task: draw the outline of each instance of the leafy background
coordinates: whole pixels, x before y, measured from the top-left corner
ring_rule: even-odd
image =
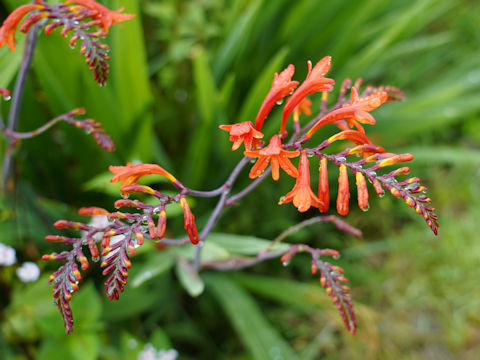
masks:
[[[104,89],[95,85],[77,49],[73,51],[59,34],[40,35],[32,73],[27,82],[19,130],[33,129],[54,116],[80,106],[87,107],[87,115],[101,122],[118,146],[114,153],[103,153],[89,136],[61,124],[46,134],[22,143],[16,155],[16,193],[14,202],[1,199],[0,241],[16,247],[19,260],[37,261],[45,274],[34,284],[21,284],[15,277],[13,268],[0,268],[0,359],[134,359],[145,343],[179,350],[180,359],[476,359],[480,357],[480,297],[478,289],[480,246],[476,220],[480,214],[479,175],[480,153],[480,45],[479,2],[463,0],[349,1],[275,0],[133,0],[104,2],[111,8],[123,7],[139,16],[112,29],[108,39],[111,46],[111,78]],[[75,218],[76,207],[94,205],[110,208],[118,187],[108,185],[107,165],[136,160],[160,163],[190,187],[208,189],[221,184],[241,155],[230,151],[226,134],[216,129],[219,124],[253,119],[271,83],[272,74],[293,62],[300,81],[306,73],[306,60],[315,61],[328,54],[334,59],[330,75],[339,83],[346,77],[364,77],[364,83],[393,85],[403,89],[408,98],[400,103],[385,105],[374,113],[378,125],[366,129],[375,142],[394,152],[408,151],[416,155],[411,170],[427,184],[440,218],[440,234],[436,239],[418,216],[395,198],[372,199],[368,214],[353,208],[347,220],[364,231],[363,239],[352,238],[325,224],[304,229],[287,239],[342,250],[338,264],[344,267],[352,285],[360,329],[354,338],[345,331],[333,305],[309,270],[308,259],[296,258],[287,269],[274,260],[237,273],[202,272],[202,283],[188,276],[174,258],[180,255],[174,250],[161,251],[148,244],[134,259],[130,284],[119,302],[105,302],[99,268],[91,269],[73,302],[76,330],[66,338],[46,280],[56,265],[40,263],[40,255],[57,249],[44,242],[44,235],[55,232],[51,224],[58,218]],[[237,207],[225,211],[208,254],[249,253],[303,218],[293,207],[275,205],[293,184],[285,179],[277,184],[267,181]],[[19,42],[17,53],[0,47],[0,86],[11,88],[21,59],[22,35],[16,35]],[[200,224],[206,219],[213,203],[202,199],[193,207]],[[1,0],[2,17],[23,1]],[[181,218],[169,214],[171,234],[181,229]],[[10,104],[3,102],[0,109],[5,119]],[[244,173],[238,188],[249,183]],[[276,111],[270,124],[280,119]]]

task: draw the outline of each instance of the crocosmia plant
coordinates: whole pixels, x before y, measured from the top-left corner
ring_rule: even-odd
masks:
[[[146,241],[156,242],[158,247],[194,247],[193,260],[178,259],[193,277],[203,269],[224,271],[245,268],[276,257],[286,266],[296,254],[305,253],[311,260],[311,272],[320,278],[320,283],[336,307],[347,330],[353,335],[357,328],[353,301],[344,270],[332,262],[339,256],[338,250],[313,248],[311,244],[279,245],[290,229],[253,257],[232,257],[226,260],[202,259],[202,250],[218,220],[227,207],[237,204],[263,181],[279,181],[293,177],[295,183],[289,192],[280,194],[278,204],[272,203],[271,207],[291,204],[300,212],[336,212],[345,217],[355,201],[363,212],[369,210],[369,198],[373,193],[382,198],[386,192],[400,199],[421,216],[436,236],[438,229],[437,218],[419,178],[409,176],[410,169],[403,164],[414,159],[410,153],[395,154],[372,142],[366,133],[375,123],[374,110],[405,97],[401,90],[390,86],[362,86],[362,80],[343,80],[336,97],[332,99],[335,81],[327,76],[331,67],[331,56],[325,56],[314,65],[308,60],[306,78],[294,80],[295,68],[293,64],[273,76],[273,82],[256,115],[251,121],[221,125],[217,135],[232,143],[232,151],[242,151],[243,156],[220,187],[206,191],[189,188],[187,179],[181,181],[160,165],[139,163],[110,166],[111,182],[119,183],[119,196],[110,210],[90,204],[77,211],[86,221],[59,220],[54,223],[54,227],[65,232],[44,237],[47,241],[67,245],[66,250],[44,255],[43,261],[61,261],[61,267],[50,276],[55,303],[63,319],[66,333],[73,331],[73,316],[70,305],[73,293],[79,289],[83,271],[87,270],[93,262],[99,262],[105,277],[105,292],[110,299],[119,299],[127,284],[133,256]],[[0,29],[0,45],[6,44],[14,51],[17,26],[24,33],[40,28],[48,35],[58,28],[62,36],[69,37],[71,47],[78,43],[97,84],[104,85],[108,75],[108,46],[100,42],[115,23],[131,19],[134,15],[111,10],[92,0],[70,0],[53,5],[38,0],[34,3],[21,6],[12,12]],[[85,109],[76,109],[49,122],[39,129],[28,133],[18,133],[12,125],[3,131],[12,148],[16,140],[34,136],[61,120],[88,131],[105,150],[113,151],[114,144],[94,119],[80,120],[73,118],[84,113]],[[205,224],[197,227],[192,198],[218,198]],[[340,230],[358,237],[362,233],[335,214],[315,216],[298,225],[315,222],[331,222]],[[167,219],[173,204],[183,212],[184,232],[169,236]],[[158,175],[164,178],[169,187],[166,191],[142,184],[142,180],[149,175]],[[281,109],[278,126],[272,135],[268,136],[263,125],[276,119],[271,113]],[[249,177],[252,181],[244,188],[231,193],[239,177]],[[321,109],[314,117],[312,98],[321,97]],[[332,135],[324,136],[324,128],[329,128]],[[335,174],[336,180],[330,181],[329,172]],[[2,95],[10,96],[9,90],[2,90]]]
[[[393,87],[368,87],[361,92],[359,79],[346,95],[351,80],[343,81],[337,101],[328,109],[328,94],[333,88],[335,80],[325,77],[331,66],[330,56],[322,59],[314,66],[308,61],[308,75],[302,83],[293,80],[294,66],[290,65],[279,74],[274,75],[272,86],[253,121],[219,126],[222,130],[227,131],[234,151],[243,147],[244,158],[239,162],[223,185],[211,191],[201,191],[190,189],[163,168],[155,164],[128,164],[124,166],[111,166],[112,182],[121,182],[120,191],[124,196],[113,204],[118,209],[129,208],[134,211],[110,211],[95,207],[81,208],[79,214],[89,216],[105,216],[109,221],[103,226],[60,220],[54,224],[57,229],[74,229],[80,232],[80,237],[49,235],[45,240],[70,244],[71,250],[43,256],[43,260],[63,260],[65,264],[49,278],[53,285],[55,301],[64,319],[66,331],[71,332],[73,322],[69,302],[81,279],[78,263],[84,271],[89,265],[85,249],[94,261],[101,259],[107,295],[111,299],[117,299],[127,283],[128,271],[132,264],[131,258],[146,239],[174,246],[196,246],[196,256],[191,266],[196,271],[205,268],[230,269],[248,266],[273,257],[279,257],[284,264],[298,253],[308,253],[311,258],[312,273],[320,275],[320,282],[338,309],[348,331],[356,333],[356,321],[351,295],[343,269],[327,261],[327,257],[335,257],[340,254],[334,249],[315,249],[306,244],[292,245],[284,250],[260,252],[254,259],[235,259],[226,263],[201,262],[201,250],[223,209],[237,202],[270,176],[278,182],[282,173],[296,179],[293,189],[281,197],[278,205],[291,203],[302,213],[313,207],[324,213],[329,211],[331,187],[336,193],[336,211],[341,215],[348,215],[350,203],[350,176],[355,178],[358,206],[365,211],[369,208],[369,182],[375,194],[382,196],[387,192],[402,200],[422,216],[436,235],[438,227],[437,218],[429,198],[424,195],[425,189],[416,177],[405,177],[410,171],[406,165],[389,171],[384,169],[414,159],[411,154],[397,154],[386,152],[384,148],[371,142],[363,125],[375,125],[375,120],[370,112],[387,102],[402,99],[404,93]],[[206,225],[198,231],[187,197],[219,197],[218,201]],[[167,221],[166,204],[177,203],[184,212],[184,225],[187,237],[164,238]],[[274,106],[287,98],[278,132],[265,141],[262,128]],[[156,173],[166,178],[177,191],[176,195],[167,195],[151,187],[139,184],[141,177]],[[316,93],[322,93],[322,109],[319,115],[302,125],[301,116],[312,114],[311,103],[307,96]],[[237,179],[251,163],[252,158],[256,160],[247,174],[253,181],[246,189],[231,195],[230,190]],[[355,235],[359,232],[335,216],[319,217],[318,221],[333,221],[342,230]],[[324,126],[338,127],[339,132],[318,143],[314,134]],[[328,153],[328,149],[335,141],[348,140],[352,145],[338,153]],[[329,183],[328,166],[338,170],[338,186]],[[156,204],[130,198],[131,194],[146,194],[156,199]],[[318,182],[318,191],[312,190],[311,184]],[[293,130],[287,129],[291,117]],[[315,163],[315,171],[311,171],[311,162]]]

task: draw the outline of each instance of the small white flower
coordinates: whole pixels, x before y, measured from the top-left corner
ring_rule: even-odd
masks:
[[[156,353],[156,349],[150,344],[146,344],[143,349],[138,355],[137,360],[157,360]]]
[[[0,243],[0,265],[7,266],[13,265],[16,261],[16,254],[15,249],[2,243]]]
[[[176,360],[178,353],[175,349],[163,350],[157,350],[149,343],[144,346],[144,347],[142,351],[138,354],[137,360]]]
[[[176,360],[178,353],[175,349],[170,349],[168,350],[160,350],[157,355],[157,360]]]
[[[35,281],[39,278],[40,274],[40,270],[39,268],[35,263],[26,261],[20,267],[16,269],[16,273],[19,279],[24,282],[31,282]]]

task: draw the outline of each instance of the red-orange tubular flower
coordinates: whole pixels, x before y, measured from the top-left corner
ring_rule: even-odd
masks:
[[[124,188],[129,185],[137,182],[140,177],[147,175],[153,174],[157,174],[161,175],[165,177],[173,183],[177,181],[175,177],[167,171],[162,168],[158,165],[154,164],[141,164],[133,165],[128,162],[126,166],[109,166],[109,170],[115,175],[110,180],[112,183],[121,181],[120,192]]]
[[[242,142],[244,142],[246,151],[250,151],[253,147],[255,149],[258,145],[260,139],[264,136],[261,132],[256,130],[252,123],[250,121],[246,121],[241,123],[229,125],[220,125],[219,128],[229,132],[230,136],[229,140],[233,142],[232,151],[237,150],[240,146]]]
[[[327,160],[325,157],[320,160],[319,173],[319,184],[318,197],[320,201],[320,206],[318,207],[320,212],[327,212],[329,207],[329,186],[328,177],[327,164]]]
[[[0,29],[0,46],[7,44],[12,51],[15,51],[15,35],[19,23],[25,15],[32,11],[37,10],[43,9],[45,7],[40,4],[28,4],[20,6],[13,11],[5,20],[3,24]]]
[[[180,200],[180,204],[183,210],[184,214],[184,227],[188,235],[191,242],[191,243],[195,245],[199,243],[199,238],[194,216],[190,209],[190,208],[185,198],[186,197],[181,197]]]
[[[97,12],[99,16],[96,16],[96,19],[101,21],[103,30],[108,33],[109,28],[117,22],[121,22],[126,21],[135,17],[135,14],[122,14],[123,7],[118,10],[111,10],[93,0],[68,0],[64,3],[67,5],[72,4],[77,4],[82,6],[86,8]]]
[[[280,205],[293,201],[293,205],[301,212],[305,212],[312,206],[319,208],[324,205],[322,203],[318,198],[312,191],[310,185],[310,178],[309,161],[306,152],[302,151],[301,153],[298,172],[298,176],[294,188],[282,198],[280,200],[278,204]]]
[[[326,124],[333,123],[340,120],[344,120],[348,121],[350,127],[356,126],[358,130],[364,132],[364,130],[360,123],[365,124],[375,124],[375,120],[372,115],[367,113],[377,108],[388,100],[388,94],[382,91],[374,93],[366,97],[358,98],[358,92],[356,88],[352,86],[351,93],[351,100],[350,104],[346,104],[341,108],[330,112],[317,121],[313,127],[309,130],[305,136],[307,139],[311,137],[315,131]]]
[[[269,164],[271,162],[272,173],[272,177],[276,182],[279,178],[279,166],[288,174],[293,177],[297,177],[298,171],[288,158],[298,157],[299,151],[288,151],[283,149],[280,137],[278,135],[274,135],[270,140],[269,145],[262,149],[254,151],[245,151],[244,155],[255,158],[259,158],[254,165],[249,173],[249,177],[253,179],[261,175]]]
[[[347,169],[346,165],[342,164],[339,169],[339,176],[338,181],[339,185],[337,199],[337,212],[341,215],[347,215],[349,211],[349,201],[350,195]]]
[[[366,181],[364,176],[361,172],[357,172],[356,175],[357,195],[359,208],[365,211],[369,209],[369,205],[368,201],[369,197]]]
[[[257,130],[261,130],[265,119],[275,104],[280,101],[285,97],[291,94],[300,82],[296,81],[291,80],[295,70],[294,65],[290,64],[288,67],[279,74],[275,73],[271,88],[269,92],[263,102],[257,114],[255,121],[255,127]]]
[[[98,207],[82,207],[78,210],[78,214],[81,215],[90,216],[99,215],[108,216],[110,213],[105,209]]]
[[[324,75],[329,71],[331,64],[331,56],[326,56],[317,63],[313,69],[311,61],[308,61],[308,73],[305,80],[298,88],[288,100],[283,110],[280,132],[282,135],[285,133],[286,123],[290,115],[296,106],[308,95],[315,92],[325,91],[332,89],[334,83],[334,79],[325,78]]]

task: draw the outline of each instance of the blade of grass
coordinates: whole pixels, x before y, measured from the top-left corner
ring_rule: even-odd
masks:
[[[253,359],[261,360],[276,359],[296,359],[297,357],[293,350],[288,344],[272,326],[265,317],[253,298],[241,287],[231,281],[228,277],[221,274],[208,274],[205,278],[208,288],[212,291],[227,315],[240,338],[249,351]]]

